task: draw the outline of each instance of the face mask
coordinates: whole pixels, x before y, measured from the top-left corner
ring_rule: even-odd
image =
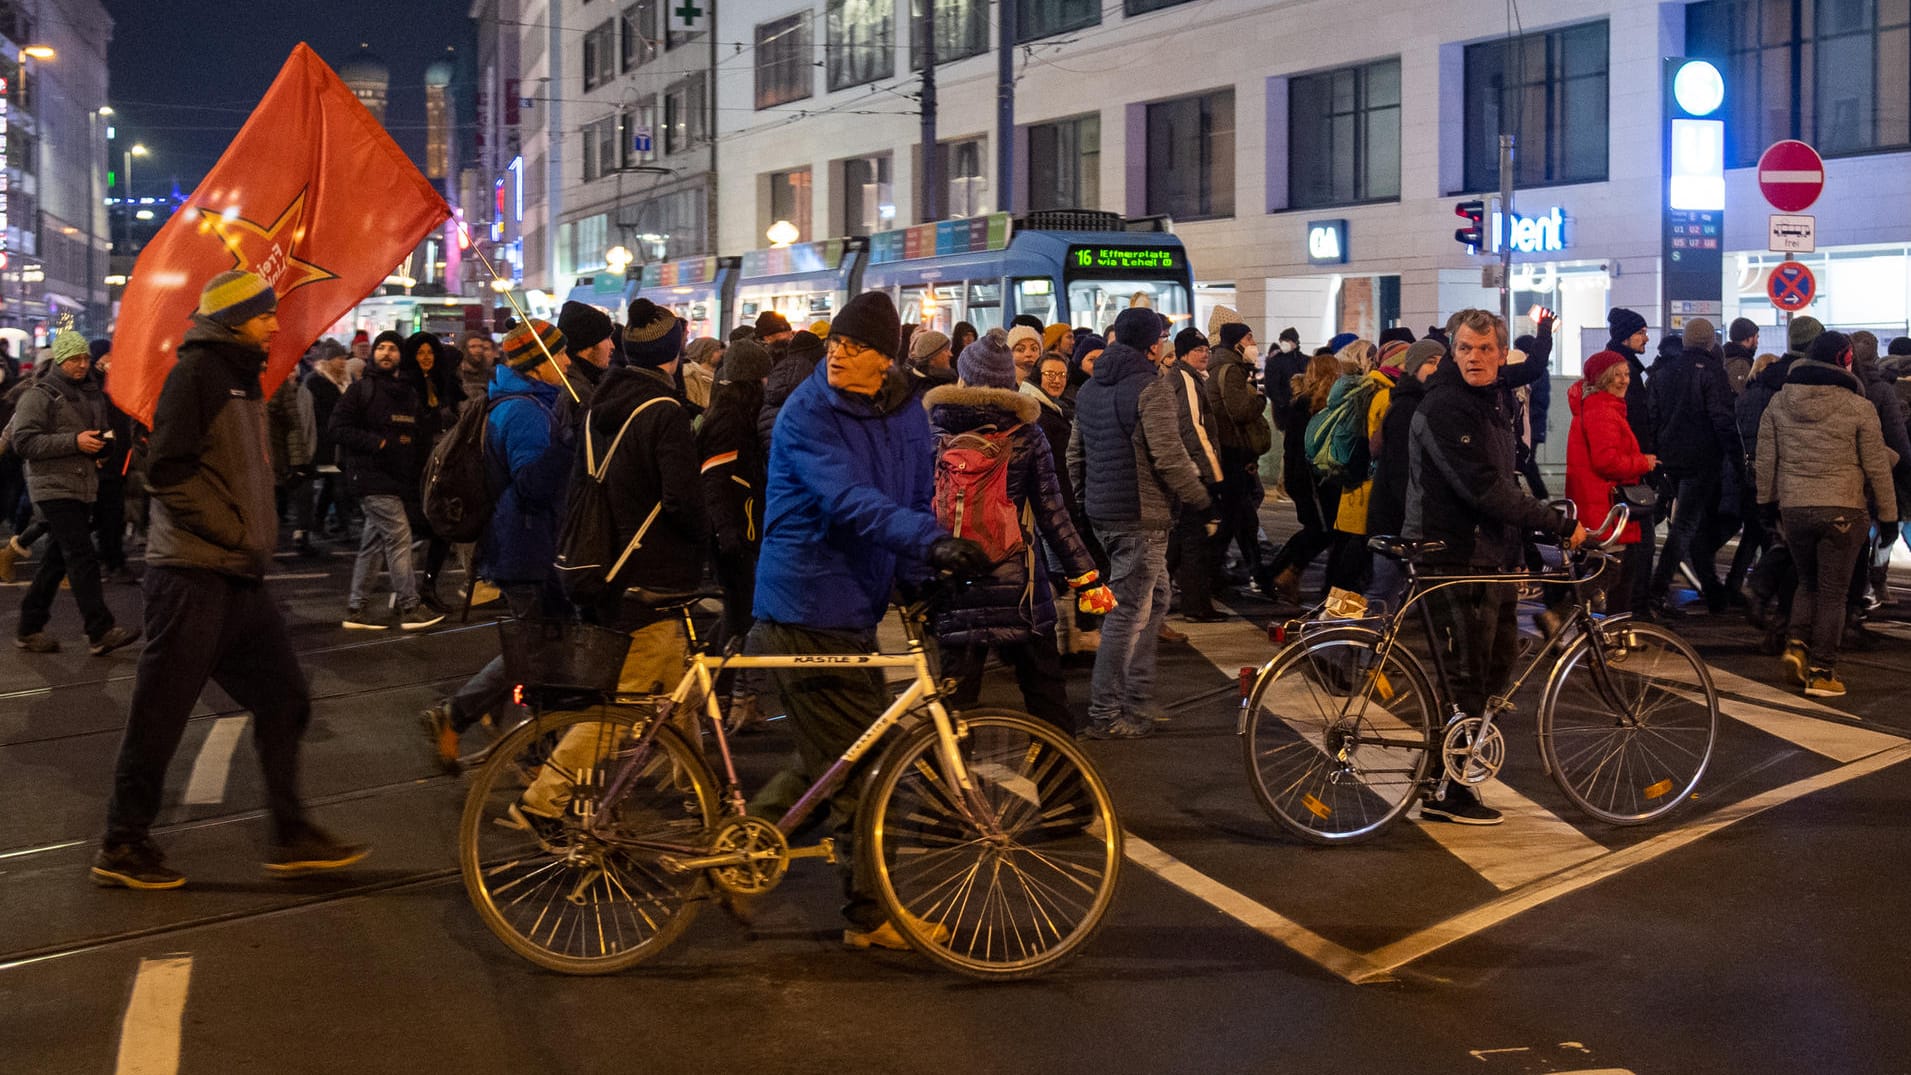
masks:
[[[1282,353],[1292,353],[1297,349],[1297,345],[1293,341],[1283,340],[1278,344]]]
[[[1243,345],[1242,349],[1242,353],[1244,361],[1249,364],[1253,364],[1256,360],[1258,356],[1258,347],[1255,345]]]

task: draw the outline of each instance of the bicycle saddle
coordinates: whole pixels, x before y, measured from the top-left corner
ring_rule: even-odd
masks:
[[[1375,535],[1368,540],[1368,547],[1375,552],[1393,560],[1412,561],[1446,550],[1446,543],[1439,540],[1411,540],[1392,535]]]

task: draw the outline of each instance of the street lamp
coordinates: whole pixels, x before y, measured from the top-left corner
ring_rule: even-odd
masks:
[[[132,189],[132,158],[146,156],[150,153],[143,144],[135,143],[124,152],[123,157],[124,184],[121,197],[122,208],[127,224],[127,254],[133,253],[134,239],[134,227]]]
[[[796,242],[801,236],[801,232],[794,224],[787,220],[778,220],[767,230],[766,235],[774,247],[786,247]]]
[[[612,271],[620,276],[624,274],[633,259],[632,255],[629,249],[620,244],[609,249],[605,255],[606,264]]]
[[[21,49],[21,54],[37,60],[48,61],[55,59],[57,55],[56,50],[50,46],[42,44],[34,44]]]

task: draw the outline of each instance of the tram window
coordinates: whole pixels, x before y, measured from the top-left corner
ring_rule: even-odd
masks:
[[[1040,318],[1045,325],[1057,321],[1054,285],[1052,280],[1045,278],[1024,278],[1015,281],[1016,310],[1018,314],[1029,314]]]
[[[978,282],[969,284],[968,307],[964,319],[975,326],[981,333],[993,328],[1002,327],[1005,321],[1002,312],[1002,285],[997,282]]]
[[[1068,284],[1070,317],[1073,323],[1099,327],[1109,325],[1121,311],[1135,305],[1147,305],[1169,320],[1171,326],[1188,321],[1190,314],[1189,298],[1183,283],[1173,280],[1093,279],[1076,279]]]

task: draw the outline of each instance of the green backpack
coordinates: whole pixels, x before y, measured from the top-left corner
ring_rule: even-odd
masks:
[[[1337,482],[1346,487],[1357,486],[1369,477],[1370,461],[1367,445],[1367,414],[1377,387],[1364,376],[1355,381],[1345,377],[1335,385],[1325,406],[1308,421],[1302,447],[1319,480]]]

